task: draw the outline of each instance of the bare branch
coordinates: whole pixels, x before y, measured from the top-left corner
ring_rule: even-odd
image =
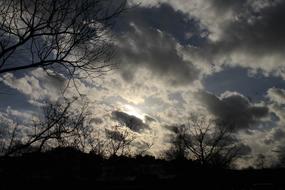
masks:
[[[108,1],[100,0],[73,0],[75,1],[64,0],[58,1],[54,0],[1,0],[0,17],[0,74],[34,68],[38,68],[49,69],[56,73],[63,73],[69,78],[80,76],[89,76],[109,70],[110,64],[107,63],[112,56],[114,50],[108,33],[115,20],[125,9],[126,1],[116,1],[112,0]],[[20,63],[17,61],[21,59],[20,52],[31,58]]]

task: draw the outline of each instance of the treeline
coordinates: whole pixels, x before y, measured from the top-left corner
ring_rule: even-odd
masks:
[[[0,176],[2,181],[0,185],[1,189],[12,189],[10,188],[26,185],[32,188],[38,184],[44,188],[50,188],[56,184],[66,187],[89,187],[90,184],[95,187],[102,189],[120,189],[137,188],[141,189],[154,187],[167,188],[181,188],[186,185],[189,187],[228,189],[282,189],[285,185],[284,181],[282,177],[285,171],[280,169],[246,170],[232,170],[202,166],[199,162],[183,159],[177,159],[170,161],[156,159],[150,156],[137,156],[132,158],[123,156],[114,156],[107,159],[91,153],[87,154],[73,148],[66,147],[64,148],[57,148],[41,153],[26,153],[18,157],[1,157],[0,162]]]
[[[47,102],[43,108],[43,113],[33,120],[31,126],[27,126],[25,130],[16,124],[12,125],[1,121],[0,140],[0,149],[2,156],[18,156],[27,153],[44,152],[55,148],[72,147],[79,151],[93,154],[108,158],[116,156],[125,156],[134,157],[140,155],[152,155],[151,149],[154,144],[152,139],[147,141],[139,139],[140,133],[130,129],[134,128],[138,128],[140,123],[128,121],[128,123],[121,122],[111,127],[98,127],[94,120],[93,116],[88,107],[88,103],[74,99],[61,99],[60,101],[54,102]],[[161,152],[159,157],[167,160],[184,159],[193,160],[197,162],[201,165],[225,168],[230,168],[235,161],[239,158],[250,153],[250,148],[241,143],[234,135],[232,126],[200,116],[193,118],[183,125],[166,126],[164,129],[169,131],[169,135],[165,137],[165,142],[169,144],[168,150]]]
[[[99,156],[106,159],[117,156],[133,157],[149,155],[153,155],[152,150],[154,143],[155,136],[151,137],[147,140],[141,140],[140,133],[132,130],[140,127],[138,122],[126,121],[128,123],[120,122],[110,127],[108,126],[98,126],[98,123],[94,122],[94,117],[90,110],[87,102],[81,99],[68,99],[64,98],[54,102],[46,102],[43,107],[43,112],[33,119],[30,125],[25,127],[22,125],[0,122],[0,150],[1,156],[7,157],[14,156],[19,156],[26,153],[39,153],[44,152],[58,148],[70,147],[81,152],[88,153]],[[202,116],[193,116],[184,124],[165,126],[165,130],[169,131],[164,140],[168,145],[168,149],[160,152],[159,158],[167,160],[190,160],[201,165],[206,167],[223,168],[234,168],[238,160],[252,155],[250,147],[242,143],[235,134],[235,125]],[[254,162],[255,168],[266,168],[266,157],[263,155],[259,155]],[[279,150],[280,160],[278,167],[282,167],[282,160],[284,160],[283,151]]]

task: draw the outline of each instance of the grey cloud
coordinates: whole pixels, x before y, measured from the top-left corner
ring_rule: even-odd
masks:
[[[187,103],[186,102],[181,93],[179,92],[175,92],[168,94],[168,99],[173,102],[177,102],[176,103],[180,105],[178,106],[184,106],[182,105]]]
[[[240,140],[234,135],[226,135],[226,137],[225,135],[218,146],[222,146],[223,147],[232,145],[240,142]],[[219,130],[214,130],[216,131],[207,138],[209,138],[207,144],[209,145],[213,145],[217,139],[220,135],[220,130],[218,129]]]
[[[252,151],[251,147],[245,144],[240,144],[239,147],[239,152],[238,152],[240,156],[245,156],[250,155]]]
[[[267,96],[271,101],[281,105],[284,104],[285,104],[285,91],[284,89],[276,88],[275,87],[273,88],[268,89],[267,94]]]
[[[14,120],[13,116],[11,116],[11,113],[8,113],[0,112],[0,143],[4,143],[3,145],[9,145],[5,143],[11,143],[10,142],[11,138],[13,135],[14,132],[14,140],[17,141],[24,138],[28,134],[31,132],[29,125],[27,125],[22,121],[18,119]]]
[[[236,65],[256,70],[261,69],[264,73],[273,74],[284,77],[284,71],[281,69],[284,58],[285,42],[284,32],[285,34],[285,27],[284,23],[285,17],[285,0],[278,1],[274,1],[274,3],[267,3],[267,5],[261,5],[255,1],[225,1],[217,0],[213,2],[217,4],[213,10],[217,12],[222,12],[216,14],[223,14],[223,11],[219,10],[224,6],[228,9],[235,9],[232,12],[232,18],[225,21],[221,22],[219,29],[220,31],[218,40],[214,41],[209,40],[207,44],[205,44],[198,54],[206,59],[208,62],[220,65],[227,64],[232,65]]]
[[[200,27],[196,26],[202,25],[211,33],[218,32],[212,29],[218,27],[219,32],[220,32],[218,40],[214,42],[209,39],[208,44],[205,44],[205,48],[210,48],[206,51],[209,53],[225,53],[238,50],[247,53],[251,53],[261,55],[265,53],[269,55],[274,52],[280,53],[283,52],[285,39],[283,34],[285,30],[284,24],[285,10],[285,0],[226,0],[194,0],[193,3],[185,3],[188,1],[162,0],[157,0],[154,2],[167,2],[168,5],[162,4],[158,7],[165,11],[170,4],[173,8],[168,9],[174,9],[181,17],[189,18],[196,24],[192,25],[198,33],[202,31]],[[171,15],[169,10],[164,12]],[[169,23],[171,23],[172,18],[169,18]]]
[[[103,123],[103,120],[101,118],[95,117],[97,118],[92,118],[90,121],[90,123],[93,123],[98,125]]]
[[[146,122],[147,123],[151,123],[156,121],[156,119],[155,119],[150,116],[146,115],[144,118]]]
[[[195,45],[202,43],[204,38],[200,36],[201,33],[198,22],[187,14],[174,10],[170,5],[164,4],[160,4],[159,6],[153,7],[139,7],[130,12],[120,21],[120,25],[114,29],[116,32],[120,33],[117,44],[117,50],[118,60],[115,60],[120,63],[121,76],[128,81],[133,81],[141,68],[147,69],[152,73],[152,77],[158,77],[168,84],[174,85],[181,85],[188,84],[199,78],[200,71],[191,61],[185,60],[181,51],[181,44],[183,45],[191,43]]]
[[[198,43],[202,43],[205,39],[201,36],[202,30],[199,25],[199,21],[190,15],[174,9],[172,6],[166,3],[161,3],[156,6],[148,7],[138,7],[134,9],[129,11],[125,16],[120,19],[119,24],[116,28],[116,31],[121,32],[125,32],[131,29],[128,23],[134,23],[138,25],[148,26],[149,27],[158,29],[164,32],[169,34],[176,39],[179,43],[184,44],[198,45]]]
[[[172,5],[179,4],[176,8],[184,9],[184,12],[188,12],[194,16],[208,32],[207,38],[198,48],[190,46],[184,47],[190,60],[201,69],[201,72],[207,75],[225,68],[225,66],[236,67],[234,66],[245,68],[262,74],[278,76],[285,78],[285,67],[283,63],[284,59],[285,41],[284,33],[285,31],[284,23],[285,13],[285,0],[279,0],[274,1],[266,0],[262,1],[254,0],[229,1],[215,0],[202,0],[197,2],[197,7],[191,5],[183,7],[183,3],[174,3],[174,1],[169,1]],[[210,65],[217,66],[211,69]],[[198,11],[200,7],[201,11]]]
[[[283,53],[285,46],[285,39],[284,35],[285,31],[284,21],[285,15],[285,1],[281,1],[276,5],[272,5],[257,11],[255,10],[244,9],[239,10],[238,16],[236,20],[226,25],[220,42],[216,43],[214,47],[219,47],[223,50],[220,51],[230,51],[237,50],[245,52],[249,52],[253,54],[261,55],[265,54],[269,55],[273,53]]]
[[[285,132],[281,129],[277,129],[274,133],[273,136],[273,140],[278,141],[283,140],[285,136]]]
[[[143,106],[146,107],[143,109],[149,109],[147,105],[152,105],[155,106],[157,111],[161,111],[162,112],[164,111],[166,107],[170,106],[171,105],[166,102],[165,101],[163,98],[152,95],[152,96],[145,97],[144,102],[144,104],[147,106]]]
[[[261,119],[267,116],[269,112],[267,107],[261,106],[256,106],[251,103],[248,99],[241,95],[236,93],[228,93],[228,95],[223,96],[220,98],[212,94],[205,92],[200,91],[196,94],[199,100],[217,119],[223,122],[233,125],[235,130],[243,129],[247,129],[251,126],[256,123]]]
[[[12,127],[10,127],[14,124],[12,120],[10,119],[12,118],[7,118],[7,115],[3,113],[0,113],[0,137],[1,141],[3,139],[9,138],[10,132]]]
[[[114,131],[107,129],[105,129],[106,136],[111,139],[116,141],[120,141],[124,140],[124,135],[118,131]]]
[[[183,57],[179,51],[177,42],[171,37],[163,32],[145,27],[144,28],[139,26],[133,25],[131,32],[127,33],[124,37],[119,40],[118,48],[118,52],[119,60],[123,77],[127,80],[132,80],[135,76],[136,72],[140,68],[147,68],[153,75],[165,80],[169,84],[174,85],[188,84],[192,82],[198,78],[199,74],[199,70],[190,62],[183,59]]]
[[[285,110],[284,112],[285,104],[285,90],[280,88],[274,88],[276,87],[268,89],[267,94],[267,98],[269,99],[269,103],[270,111],[277,117],[278,123],[279,125],[284,126],[285,122],[284,117],[285,119]]]
[[[8,73],[0,77],[0,82],[11,88],[16,90],[21,93],[27,96],[30,100],[37,101],[48,99],[53,101],[57,99],[61,91],[65,85],[65,78],[59,75],[49,75],[41,69],[35,69],[35,70],[24,72],[23,71],[22,76],[17,76],[17,74]]]
[[[220,14],[224,14],[222,13],[228,10],[238,10],[243,7],[243,5],[248,1],[246,0],[226,0],[228,1],[222,0],[214,0],[210,1],[212,5],[216,10],[217,8],[217,11],[220,11]]]
[[[265,139],[263,142],[267,145],[273,144],[274,141],[271,139]]]
[[[124,125],[132,130],[136,132],[140,132],[145,129],[147,129],[150,127],[144,123],[143,122],[142,120],[134,116],[128,114],[124,112],[118,111],[113,111],[112,114],[112,118],[117,121],[123,125]]]
[[[277,154],[278,161],[277,163],[277,167],[281,167],[279,166],[284,167],[285,165],[285,148],[284,144],[279,145],[277,148],[277,152],[276,150]]]

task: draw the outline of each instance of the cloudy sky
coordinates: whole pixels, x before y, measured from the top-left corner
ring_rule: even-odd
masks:
[[[196,113],[209,115],[213,117],[235,123],[235,135],[247,146],[251,148],[250,156],[254,157],[261,153],[266,155],[270,160],[274,160],[275,154],[274,150],[285,142],[285,53],[285,0],[279,0],[166,0],[129,0],[129,5],[140,5],[129,10],[120,17],[111,32],[116,49],[116,56],[112,61],[119,66],[105,75],[94,80],[77,81],[80,93],[91,102],[91,108],[97,125],[106,126],[115,121],[127,123],[130,118],[134,118],[137,123],[136,127],[130,129],[146,138],[155,138],[153,151],[157,155],[159,150],[166,149],[164,136],[168,133],[164,126],[182,123],[187,121],[191,114]],[[43,100],[55,101],[64,91],[67,82],[64,78],[47,76],[40,68],[19,73],[7,73],[0,76],[1,119],[11,122],[17,122],[27,126],[30,118],[39,114]],[[71,87],[65,91],[65,96],[78,96],[78,92]]]

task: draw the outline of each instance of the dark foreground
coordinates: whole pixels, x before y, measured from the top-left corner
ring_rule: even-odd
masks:
[[[27,154],[20,157],[0,158],[0,189],[13,189],[17,188],[40,189],[138,189],[151,189],[155,188],[164,189],[225,189],[246,190],[285,189],[285,169],[257,170],[245,170],[241,171],[220,169],[216,168],[203,168],[190,161],[182,160],[178,160],[169,162],[155,159],[151,157],[141,157],[133,158],[117,157],[106,160],[96,156],[66,149],[62,150],[60,149],[45,153],[39,153]]]

